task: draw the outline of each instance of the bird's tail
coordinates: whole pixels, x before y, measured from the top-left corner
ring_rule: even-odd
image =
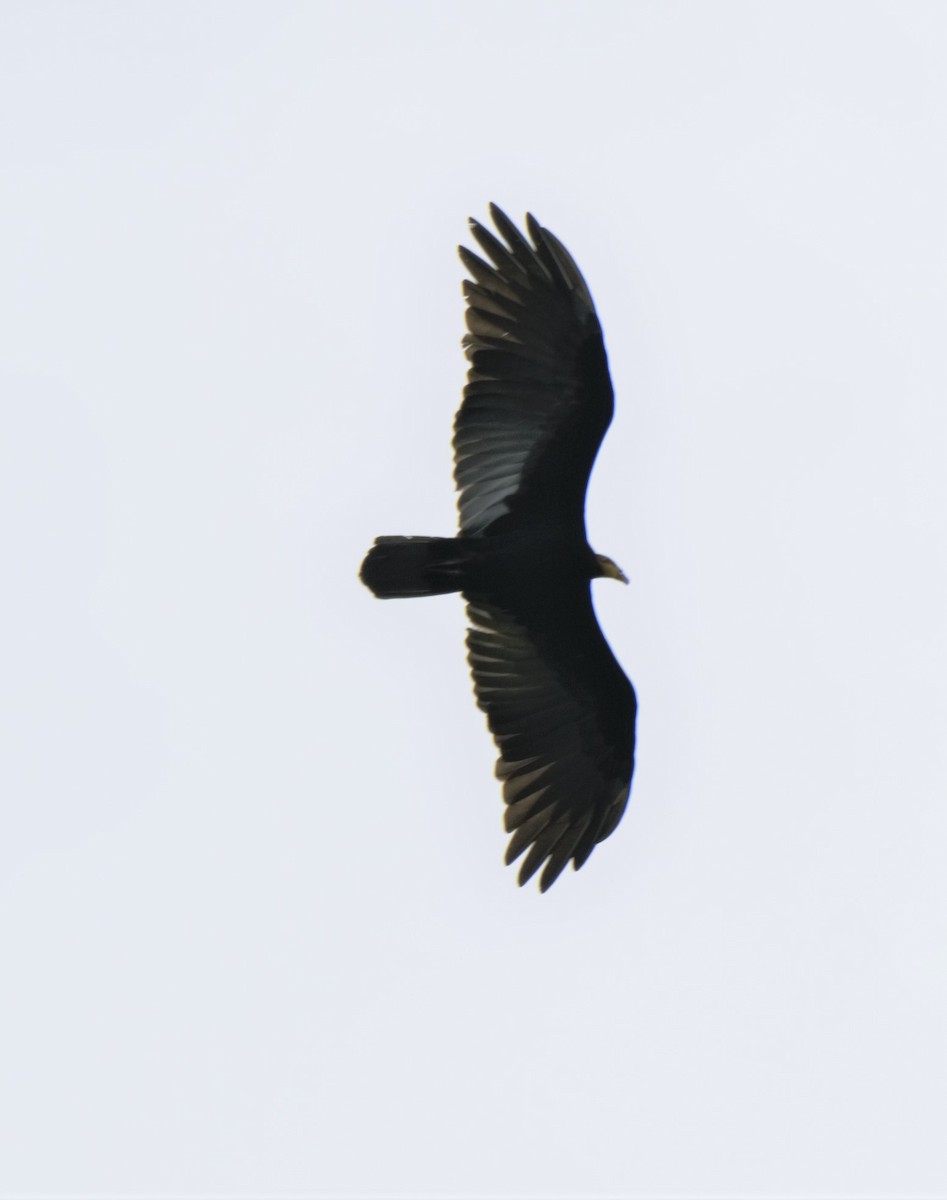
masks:
[[[377,538],[363,561],[360,571],[360,579],[379,599],[428,596],[460,591],[463,586],[464,555],[458,540],[451,538],[387,536]]]

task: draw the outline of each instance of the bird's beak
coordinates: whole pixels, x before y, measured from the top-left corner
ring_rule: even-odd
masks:
[[[616,563],[605,555],[596,555],[602,570],[603,577],[615,579],[627,585],[629,581],[627,577]]]

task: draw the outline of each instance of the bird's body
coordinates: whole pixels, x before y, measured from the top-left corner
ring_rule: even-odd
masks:
[[[455,423],[454,445],[461,528],[458,538],[378,538],[362,565],[361,580],[382,598],[463,592],[469,616],[468,652],[476,695],[500,750],[497,774],[503,780],[507,829],[512,833],[507,862],[528,851],[518,879],[522,884],[545,862],[540,887],[546,890],[571,858],[577,869],[617,824],[627,803],[634,761],[636,695],[599,630],[591,601],[590,580],[605,576],[627,581],[615,564],[588,546],[584,518],[585,489],[595,457],[612,415],[613,399],[603,339],[590,294],[573,260],[554,236],[527,217],[532,246],[499,209],[490,210],[505,245],[474,221],[470,226],[491,264],[461,248],[461,257],[473,281],[466,281],[468,381]]]
[[[561,538],[554,529],[525,530],[513,530],[478,536],[450,538],[428,537],[387,537],[377,539],[373,558],[367,559],[361,578],[381,599],[461,591],[469,598],[512,600],[525,593],[538,593],[540,598],[564,585],[585,583],[600,574],[597,557],[587,544]],[[382,563],[390,563],[397,574],[390,580],[379,574]],[[412,558],[421,575],[415,580],[408,566]]]

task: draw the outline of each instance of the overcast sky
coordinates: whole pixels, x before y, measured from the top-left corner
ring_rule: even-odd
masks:
[[[5,2],[0,10],[0,512],[3,534],[0,903],[0,1194],[10,1196],[942,1196],[947,1194],[947,469],[947,10],[942,4],[854,3],[48,3]],[[618,833],[544,897],[506,868],[494,750],[471,694],[458,598],[380,604],[357,581],[358,562],[375,534],[453,532],[450,428],[463,380],[460,242],[493,199],[519,221],[529,209],[570,248],[589,282],[605,330],[618,408],[589,490],[589,539],[632,579],[594,585],[599,620],[639,694],[638,769]]]

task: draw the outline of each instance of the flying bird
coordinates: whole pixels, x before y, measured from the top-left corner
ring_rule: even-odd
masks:
[[[495,771],[503,786],[508,865],[526,853],[517,879],[521,886],[541,868],[540,889],[546,892],[570,860],[577,870],[618,825],[628,802],[634,763],[636,695],[600,630],[592,605],[590,581],[597,576],[628,581],[612,559],[594,552],[587,542],[584,511],[589,474],[613,413],[613,396],[603,336],[588,287],[570,254],[555,236],[527,214],[527,237],[493,204],[489,211],[500,238],[471,218],[470,230],[484,256],[458,248],[465,270],[467,381],[454,425],[453,447],[460,522],[458,537],[378,537],[361,565],[360,579],[378,598],[415,597],[461,592],[468,608],[467,652],[477,699],[500,752]]]

